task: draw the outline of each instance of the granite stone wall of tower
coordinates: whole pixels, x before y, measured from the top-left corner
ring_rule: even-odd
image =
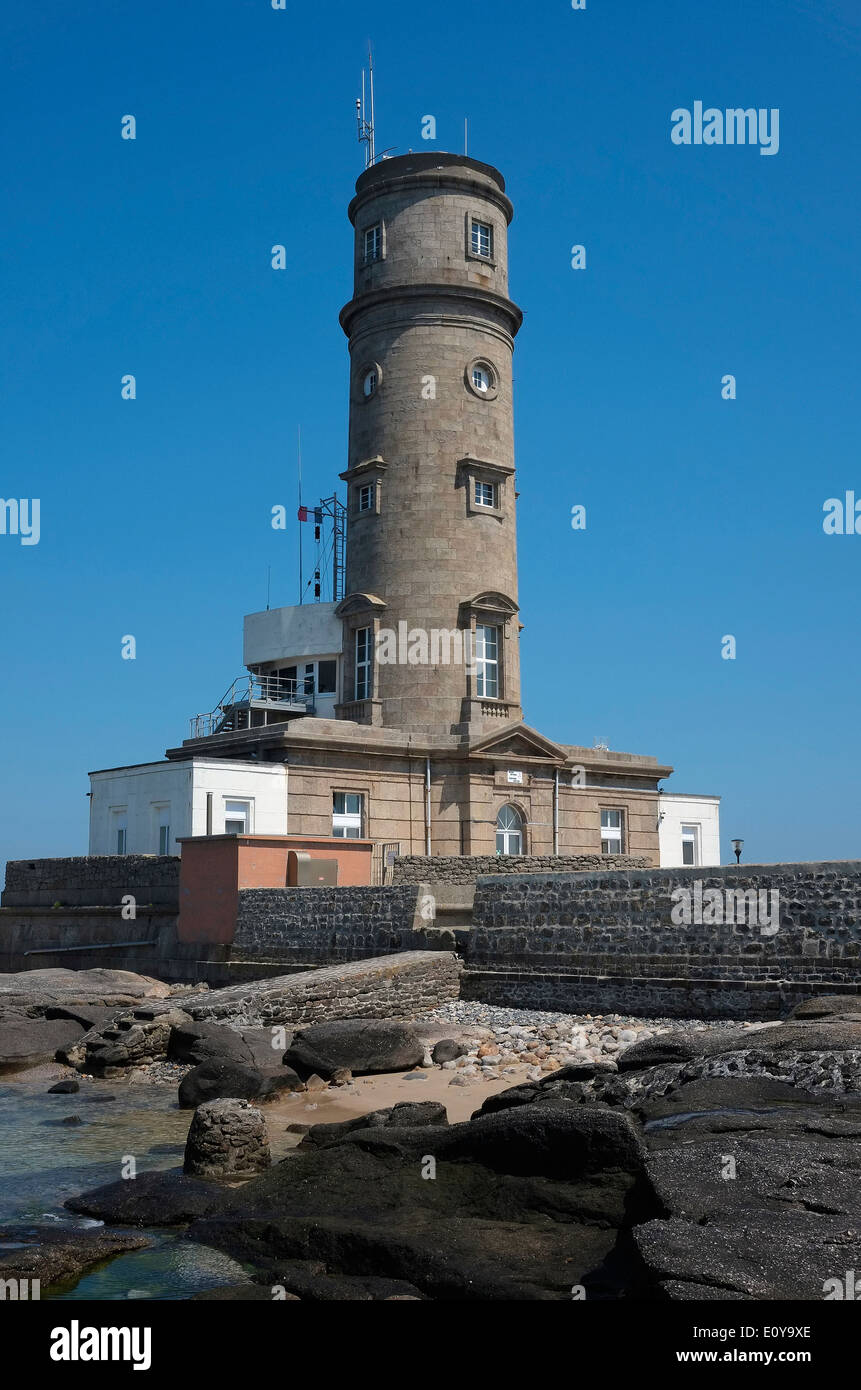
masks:
[[[361,175],[349,212],[355,231],[355,294],[340,316],[351,350],[348,498],[346,682],[343,716],[371,720],[351,703],[353,629],[366,623],[361,595],[371,596],[374,630],[467,631],[478,623],[500,629],[501,683],[496,698],[481,696],[464,665],[441,661],[377,663],[374,690],[375,722],[394,727],[465,735],[520,717],[512,379],[512,345],[523,316],[508,297],[507,230],[513,212],[499,172],[468,157],[422,153],[383,161]],[[490,254],[473,254],[472,222],[491,228]],[[493,484],[495,507],[475,506],[475,481]],[[378,227],[380,259],[366,260],[366,232]],[[472,374],[476,365],[487,371],[489,390],[476,390]]]

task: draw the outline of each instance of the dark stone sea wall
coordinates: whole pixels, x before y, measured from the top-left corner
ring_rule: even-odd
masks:
[[[861,975],[861,862],[834,862],[610,872],[571,875],[487,876],[477,883],[463,994],[475,1000],[533,1008],[696,1017],[768,1018],[825,989],[858,993]],[[674,890],[682,888],[708,902],[708,891],[754,892],[769,912],[769,921],[673,922]]]
[[[478,878],[486,875],[552,873],[574,873],[620,869],[650,868],[651,862],[648,856],[590,854],[586,855],[543,856],[436,856],[429,858],[421,855],[401,856],[395,859],[393,870],[393,881],[396,885],[425,883],[468,886],[475,884]]]

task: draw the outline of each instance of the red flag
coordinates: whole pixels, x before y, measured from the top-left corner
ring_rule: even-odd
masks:
[[[298,512],[298,519],[302,522],[308,521],[308,508],[304,505],[299,507]]]

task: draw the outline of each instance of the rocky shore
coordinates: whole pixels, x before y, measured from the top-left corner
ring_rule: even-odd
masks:
[[[110,1011],[55,1054],[66,1059],[62,1097],[79,1084],[98,1091],[105,1078],[174,1086],[190,1120],[183,1170],[149,1171],[70,1198],[69,1210],[109,1227],[75,1245],[39,1229],[23,1243],[0,1241],[0,1277],[12,1277],[28,1259],[51,1279],[123,1249],[129,1227],[167,1226],[250,1267],[249,1281],[209,1296],[311,1300],[822,1300],[861,1263],[861,1006],[855,997],[828,996],[801,1004],[782,1023],[721,1023],[542,1013],[448,1000],[411,1017],[347,1017],[316,1023],[251,1024],[246,999],[241,1019],[195,1018],[166,986],[122,984],[135,1006],[75,1001],[81,1030],[97,1006]],[[63,1003],[27,1013],[26,981],[6,987],[23,1030]]]

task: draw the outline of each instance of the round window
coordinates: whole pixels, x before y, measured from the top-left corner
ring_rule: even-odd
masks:
[[[470,391],[477,396],[490,400],[496,398],[498,391],[498,376],[495,368],[486,358],[475,358],[468,364],[465,374],[465,382]]]
[[[366,373],[363,383],[363,391],[366,398],[372,396],[377,389],[378,383],[378,375],[376,369],[371,369]]]

